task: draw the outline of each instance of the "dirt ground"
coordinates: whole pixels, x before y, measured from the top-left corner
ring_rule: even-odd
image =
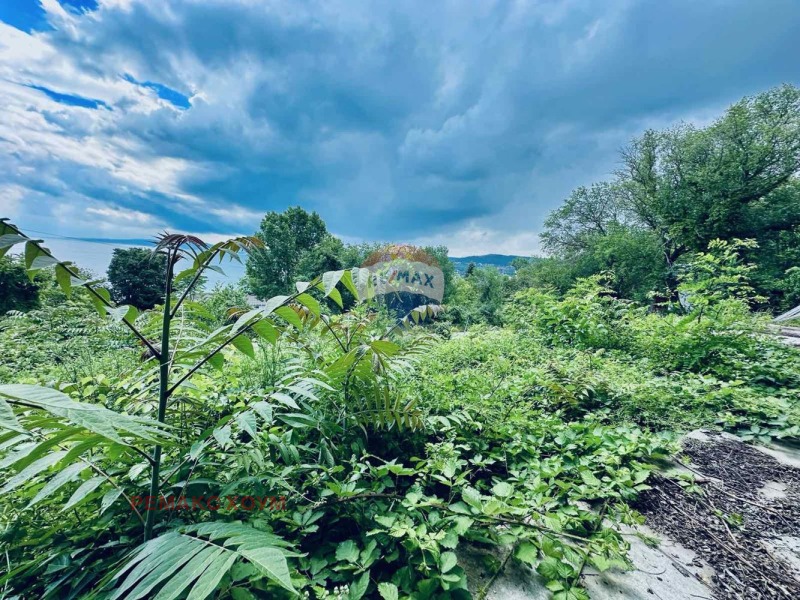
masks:
[[[716,597],[722,600],[735,599],[758,600],[765,599],[800,600],[800,468],[786,464],[751,446],[725,436],[709,433],[684,439],[681,460],[688,474],[695,478],[694,485],[678,481],[671,472],[670,477],[656,475],[651,484],[652,488],[641,495],[635,506],[646,518],[647,525],[697,553],[697,558],[713,568],[712,582]]]

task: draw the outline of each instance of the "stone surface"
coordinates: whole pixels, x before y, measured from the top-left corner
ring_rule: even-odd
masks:
[[[770,550],[776,555],[787,563],[794,570],[796,578],[800,579],[800,538],[789,536],[782,536],[774,540],[770,540],[767,544]]]
[[[713,571],[697,559],[694,553],[668,539],[661,537],[659,547],[651,548],[635,535],[635,530],[625,528],[626,539],[631,543],[630,556],[635,568],[629,571],[612,570],[600,573],[588,566],[584,571],[583,582],[593,600],[661,600],[712,599],[713,595],[708,584]],[[545,600],[553,597],[535,571],[523,564],[511,559],[489,588],[485,600]],[[500,548],[489,551],[472,546],[465,546],[458,549],[459,563],[465,570],[474,597],[479,598],[481,591],[492,581],[492,570],[486,563],[502,564],[510,548]],[[646,537],[659,537],[647,527],[636,528]]]
[[[769,501],[787,498],[787,486],[781,482],[767,481],[759,491],[759,494]]]
[[[538,574],[529,567],[512,558],[488,589],[485,600],[547,600],[553,597],[551,592],[547,590]],[[480,598],[482,590],[491,583],[493,570],[490,566],[492,562],[496,566],[502,564],[511,548],[505,547],[486,550],[469,545],[460,545],[457,551],[458,561],[464,570],[467,576],[469,587],[474,598]]]
[[[634,600],[682,600],[691,598],[712,599],[713,595],[710,586],[710,579],[713,573],[712,569],[697,559],[696,554],[671,540],[658,535],[647,527],[641,526],[637,530],[650,537],[655,537],[661,540],[658,546],[653,549],[637,537],[632,535],[627,537],[631,545],[629,555],[634,565],[634,570],[623,572],[611,570],[599,574],[591,568],[586,568],[583,581],[593,600],[617,599]],[[626,529],[625,533],[633,533],[634,530]]]
[[[773,442],[767,445],[754,445],[755,448],[773,457],[782,464],[796,468],[800,468],[800,448],[778,442]]]

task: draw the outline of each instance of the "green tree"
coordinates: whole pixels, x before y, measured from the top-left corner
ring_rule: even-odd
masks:
[[[550,214],[544,224],[544,230],[541,237],[544,248],[551,252],[564,255],[574,255],[586,250],[594,238],[606,235],[612,225],[625,223],[625,197],[623,187],[618,183],[601,182],[593,184],[589,187],[582,186],[573,191],[560,207]]]
[[[669,267],[686,251],[703,251],[711,240],[738,237],[758,237],[766,223],[753,222],[753,210],[765,209],[775,217],[787,199],[776,192],[791,182],[800,168],[800,89],[786,85],[752,97],[745,98],[730,107],[724,116],[707,128],[699,129],[686,125],[662,132],[648,131],[622,152],[624,166],[620,173],[621,182],[626,198],[626,208],[634,214],[639,223],[655,232],[662,242]],[[791,218],[785,213],[777,221],[768,218],[771,228],[791,229],[796,223],[797,211]]]
[[[491,325],[501,325],[501,309],[505,299],[507,278],[494,267],[476,268],[470,278],[477,291],[479,312],[484,320]]]
[[[0,259],[0,316],[4,315],[10,310],[27,311],[37,307],[39,303],[39,286],[28,278],[21,256],[13,258],[4,257]]]
[[[456,276],[455,266],[449,258],[449,249],[442,244],[437,246],[426,246],[422,249],[437,261],[440,269],[442,270],[444,279],[444,290],[443,303],[447,303],[450,299],[453,292],[453,282]]]
[[[265,243],[265,248],[254,251],[248,258],[246,268],[248,287],[257,297],[262,298],[290,292],[306,254],[314,252],[321,243],[330,237],[324,222],[316,212],[309,213],[300,207],[291,207],[282,213],[270,212],[265,215],[255,235]],[[304,268],[314,262],[315,258],[308,258]]]
[[[244,309],[248,307],[246,291],[241,282],[237,285],[217,283],[209,292],[205,294],[202,300],[202,304],[213,317],[213,324],[216,326],[222,326],[234,320],[234,316],[230,315],[230,309]]]
[[[674,292],[678,283],[678,263],[686,253],[705,251],[713,239],[754,238],[759,245],[746,249],[748,260],[768,267],[762,275],[753,278],[763,286],[759,291],[772,296],[774,306],[782,303],[786,292],[779,282],[795,256],[785,244],[800,222],[800,185],[795,175],[800,169],[800,89],[785,85],[752,97],[745,98],[730,107],[720,119],[704,129],[684,124],[664,131],[646,131],[622,152],[623,165],[613,181],[578,189],[547,219],[542,237],[544,247],[558,258],[568,259],[594,272],[613,268],[618,275],[617,286],[630,297],[642,296],[643,286],[662,281],[660,286]],[[662,262],[648,274],[642,265],[649,264],[657,246]]]
[[[115,248],[107,272],[113,299],[117,304],[127,304],[140,309],[149,309],[158,304],[163,303],[164,293],[162,281],[166,270],[166,259],[164,255],[145,248]]]
[[[348,267],[359,266],[359,264],[347,265],[344,264],[344,256],[345,247],[341,240],[332,235],[327,234],[316,246],[303,253],[297,265],[297,277],[303,280],[308,280],[322,272],[339,270]]]

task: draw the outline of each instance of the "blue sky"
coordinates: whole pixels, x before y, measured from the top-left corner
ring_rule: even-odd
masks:
[[[492,252],[528,254],[538,251],[538,233],[545,217],[575,187],[608,177],[617,165],[618,150],[647,127],[663,128],[681,120],[706,124],[735,100],[785,82],[800,84],[800,3],[796,0],[726,1],[541,0],[537,1],[423,2],[185,0],[0,0],[0,212],[24,228],[67,236],[93,238],[147,238],[167,228],[218,238],[255,231],[264,212],[298,204],[321,213],[332,231],[347,240],[382,240],[448,244],[454,256]]]

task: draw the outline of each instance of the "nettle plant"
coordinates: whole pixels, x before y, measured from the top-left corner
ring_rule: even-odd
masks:
[[[397,328],[434,316],[435,307],[419,307],[379,337],[371,334],[361,317],[345,317],[335,325],[323,311],[319,299],[328,299],[341,308],[344,289],[358,301],[360,289],[370,291],[367,269],[330,271],[308,282],[296,283],[296,293],[272,297],[261,308],[233,311],[230,323],[209,332],[201,324],[207,310],[191,296],[207,270],[218,270],[223,260],[241,260],[241,255],[264,245],[257,237],[241,237],[210,245],[193,236],[163,234],[153,250],[166,256],[163,305],[141,314],[135,307],[114,305],[108,290],[82,276],[72,263],[60,261],[38,240],[31,239],[5,219],[0,222],[0,257],[17,244],[24,244],[24,259],[29,275],[50,268],[67,296],[77,286],[84,288],[100,314],[124,325],[143,347],[142,363],[127,380],[109,384],[105,405],[75,401],[69,394],[75,386],[54,389],[32,385],[0,385],[0,466],[7,474],[0,493],[27,501],[26,505],[3,506],[3,521],[11,523],[21,511],[34,511],[24,522],[38,524],[42,531],[23,530],[22,519],[3,533],[0,543],[26,538],[25,544],[49,544],[51,554],[12,565],[0,579],[0,587],[47,572],[48,587],[42,590],[42,597],[78,597],[96,594],[117,598],[149,598],[158,589],[157,598],[205,598],[213,592],[235,565],[242,565],[289,593],[296,593],[286,559],[294,555],[288,543],[265,529],[239,523],[171,524],[172,516],[145,506],[139,499],[145,495],[168,506],[175,489],[185,489],[208,447],[229,448],[232,434],[256,437],[261,424],[272,426],[274,407],[296,411],[279,416],[287,426],[307,427],[318,389],[344,388],[346,416],[362,427],[418,427],[421,419],[411,404],[399,403],[391,385],[407,357],[389,338]],[[259,400],[241,407],[208,426],[209,415],[190,380],[207,365],[223,371],[229,346],[252,358],[255,354],[254,337],[274,344],[279,336],[316,325],[334,340],[340,351],[333,359],[316,356],[317,370],[293,368]],[[60,525],[49,520],[67,513],[82,523],[77,509],[91,500],[100,500],[100,516],[96,526],[54,545]],[[115,552],[131,547],[136,528],[127,522],[132,518],[139,526],[140,544],[103,577]],[[124,480],[139,481],[146,475],[149,483],[133,488]],[[108,510],[119,501],[131,510]],[[73,544],[82,537],[88,546],[76,550]],[[74,490],[64,503],[64,490]]]

